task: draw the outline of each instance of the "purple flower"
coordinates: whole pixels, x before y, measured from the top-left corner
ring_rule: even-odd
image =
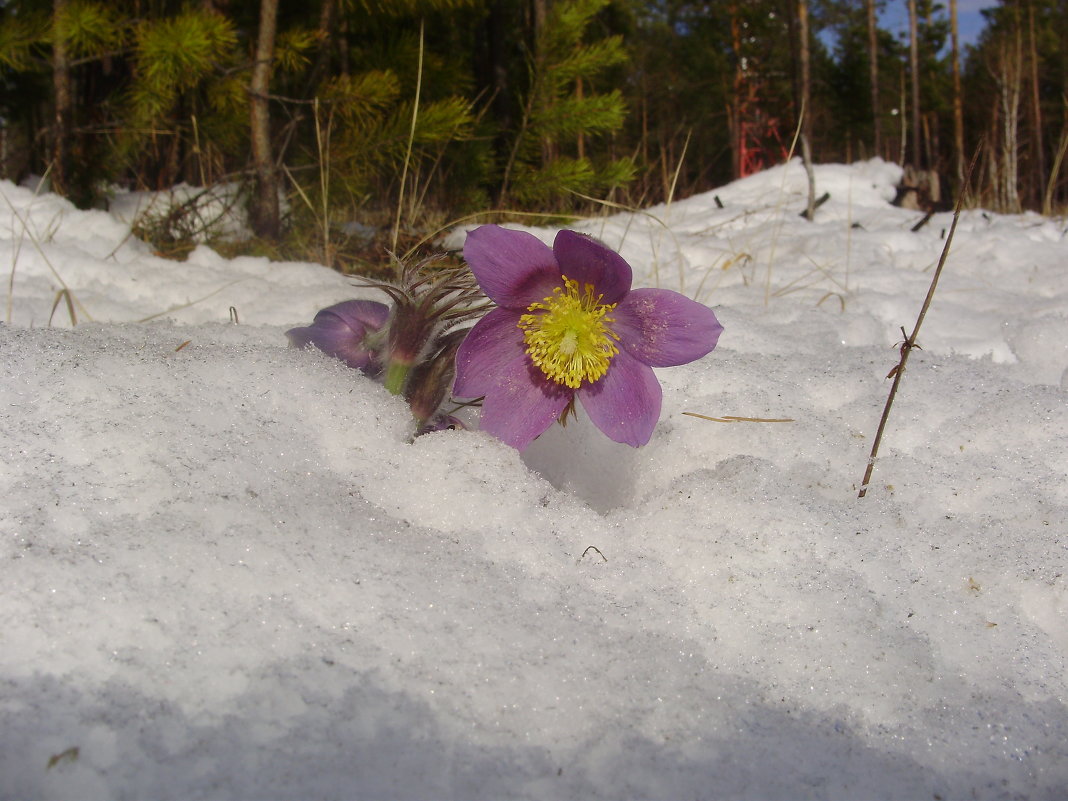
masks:
[[[716,346],[722,328],[711,309],[671,290],[631,289],[632,269],[618,254],[589,237],[568,230],[559,231],[552,249],[530,234],[487,224],[469,233],[463,253],[483,292],[498,305],[476,324],[457,351],[454,395],[464,398],[482,397],[481,428],[521,451],[571,408],[576,396],[595,425],[611,439],[637,447],[648,442],[661,412],[662,390],[652,368],[684,364],[704,356]]]
[[[286,334],[292,346],[302,348],[310,344],[327,354],[336,357],[352,367],[370,373],[376,373],[381,367],[375,349],[368,340],[385,325],[389,315],[389,306],[374,301],[350,300],[318,311],[311,326],[290,329]]]

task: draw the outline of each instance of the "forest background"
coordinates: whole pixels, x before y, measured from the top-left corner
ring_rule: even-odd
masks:
[[[0,0],[0,179],[45,175],[49,187],[83,207],[104,205],[115,189],[166,190],[183,183],[206,189],[185,194],[182,202],[139,219],[137,231],[162,252],[180,256],[212,229],[206,199],[224,185],[232,202],[248,209],[254,238],[221,246],[359,271],[457,221],[544,220],[622,207],[640,208],[701,192],[797,155],[821,164],[881,156],[939,180],[922,202],[934,206],[953,197],[978,142],[984,142],[967,202],[1002,212],[1063,213],[1068,202],[1068,0],[1002,0],[990,3],[973,44],[961,44],[956,0],[946,7],[928,0],[333,0],[282,6],[278,0]],[[890,11],[908,22],[898,35],[882,26]]]

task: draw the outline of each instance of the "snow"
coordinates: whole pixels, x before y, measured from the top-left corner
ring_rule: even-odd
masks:
[[[551,429],[522,456],[479,431],[445,431],[412,441],[407,409],[378,385],[316,352],[289,350],[283,333],[333,302],[376,294],[319,265],[223,258],[202,245],[183,264],[157,258],[117,213],[77,211],[60,199],[0,182],[0,261],[10,274],[1,288],[0,437],[0,799],[685,799],[1062,799],[1068,796],[1068,231],[1065,220],[967,211],[900,389],[866,498],[856,498],[904,329],[911,331],[952,220],[942,213],[913,233],[919,215],[889,205],[899,168],[878,160],[817,168],[818,191],[831,193],[811,224],[803,219],[805,176],[796,161],[685,201],[575,224],[623,252],[639,283],[681,290],[713,307],[726,328],[717,351],[695,364],[660,371],[665,408],[651,444],[636,450],[607,441],[583,419]],[[792,421],[710,422],[686,413]]]

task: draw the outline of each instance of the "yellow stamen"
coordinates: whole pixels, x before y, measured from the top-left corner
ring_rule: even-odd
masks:
[[[553,294],[529,306],[529,313],[521,316],[517,327],[523,330],[527,352],[536,366],[552,381],[577,389],[585,381],[591,383],[601,378],[608,370],[611,360],[619,351],[615,344],[619,339],[609,324],[615,321],[608,313],[615,308],[615,304],[601,304],[601,295],[593,295],[593,284],[586,284],[581,295],[578,283],[563,276],[564,286],[554,289]]]

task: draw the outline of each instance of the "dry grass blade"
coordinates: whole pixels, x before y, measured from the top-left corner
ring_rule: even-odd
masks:
[[[721,274],[729,270],[736,264],[740,263],[743,267],[754,259],[750,253],[742,251],[731,254],[721,264],[719,258],[706,268],[698,285],[693,295],[693,300],[700,301],[706,283],[710,275],[718,268]],[[747,286],[749,281],[743,272],[742,279]],[[719,281],[716,281],[712,288],[713,290],[718,285]]]
[[[691,129],[687,134],[673,175],[665,208],[665,217],[669,217],[672,202],[673,202],[677,186],[692,133]],[[659,238],[655,250],[654,273],[656,281],[655,286],[660,287],[659,274],[659,249],[660,241]],[[679,292],[685,294],[685,273],[680,252],[679,267]],[[678,243],[676,239],[676,248]]]
[[[20,232],[16,247],[13,253],[13,259],[8,283],[9,291],[6,318],[9,325],[12,319],[15,275],[19,254],[21,250],[23,237],[28,236],[34,247],[61,287],[60,292],[57,296],[52,311],[53,315],[64,292],[71,314],[72,323],[75,319],[73,308],[74,304],[81,310],[84,318],[91,321],[92,317],[72,292],[56,268],[46,254],[37,236],[30,233],[30,224],[28,219],[20,214],[6,194],[0,192],[13,217],[20,224]]]
[[[685,293],[685,272],[681,245],[675,233],[664,220],[646,210],[604,199],[600,199],[571,190],[572,195],[588,202],[627,212],[631,215],[624,233],[614,247],[616,251],[621,251],[633,221],[639,217],[647,218],[659,226],[658,237],[654,244],[653,273],[653,285],[660,287],[660,246],[665,232],[671,239],[678,257],[679,265],[679,291]],[[665,217],[669,215],[675,186],[682,165],[681,160],[671,186],[671,191],[665,205]],[[681,155],[685,156],[685,146]],[[688,136],[685,144],[689,142]]]
[[[952,222],[930,285],[911,334],[905,338],[899,348],[900,360],[887,376],[894,378],[878,427],[857,498],[865,497],[892,405],[904,374],[907,362],[912,350],[918,347],[916,343],[921,326],[932,301],[941,274],[949,254],[966,192],[983,145],[981,141],[974,154],[963,184],[959,192]]]
[[[769,252],[764,291],[764,302],[766,307],[770,302],[771,294],[771,285],[773,266],[778,241],[785,219],[782,210],[784,204],[785,184],[789,166],[795,153],[797,144],[801,134],[804,108],[799,116],[787,156],[783,166],[778,195],[774,209],[777,220],[773,230]]]
[[[392,232],[391,243],[391,252],[396,252],[404,201],[405,190],[418,119],[423,74],[424,52],[424,29],[425,21],[420,18],[418,59],[415,92],[412,112],[412,116],[405,157],[400,178],[399,191],[396,216]]]
[[[72,296],[69,289],[65,288],[57,292],[49,317],[48,326],[51,327],[56,310],[60,304],[61,300],[65,300],[72,327],[77,327],[77,318],[74,307]]]
[[[1043,199],[1042,212],[1044,216],[1053,216],[1053,198],[1062,164],[1068,149],[1068,127],[1062,133],[1055,155]],[[1065,103],[1068,108],[1068,98]]]
[[[685,415],[719,423],[737,423],[741,422],[764,423],[783,423],[796,422],[791,418],[762,418],[727,415],[720,417],[714,417],[692,412],[681,412]]]
[[[519,218],[528,218],[541,221],[559,221],[562,217],[561,213],[538,212],[530,212],[511,209],[487,209],[452,219],[424,236],[399,257],[400,261],[405,262],[417,254],[419,250],[436,238],[448,232],[453,228],[470,222],[482,220],[498,220],[502,223]]]
[[[230,287],[247,280],[247,278],[241,278],[230,282],[197,299],[184,303],[175,305],[137,320],[134,322],[141,323],[145,323],[165,316],[171,313],[192,307],[207,300],[224,291]],[[231,320],[236,321],[236,310],[231,312]]]

